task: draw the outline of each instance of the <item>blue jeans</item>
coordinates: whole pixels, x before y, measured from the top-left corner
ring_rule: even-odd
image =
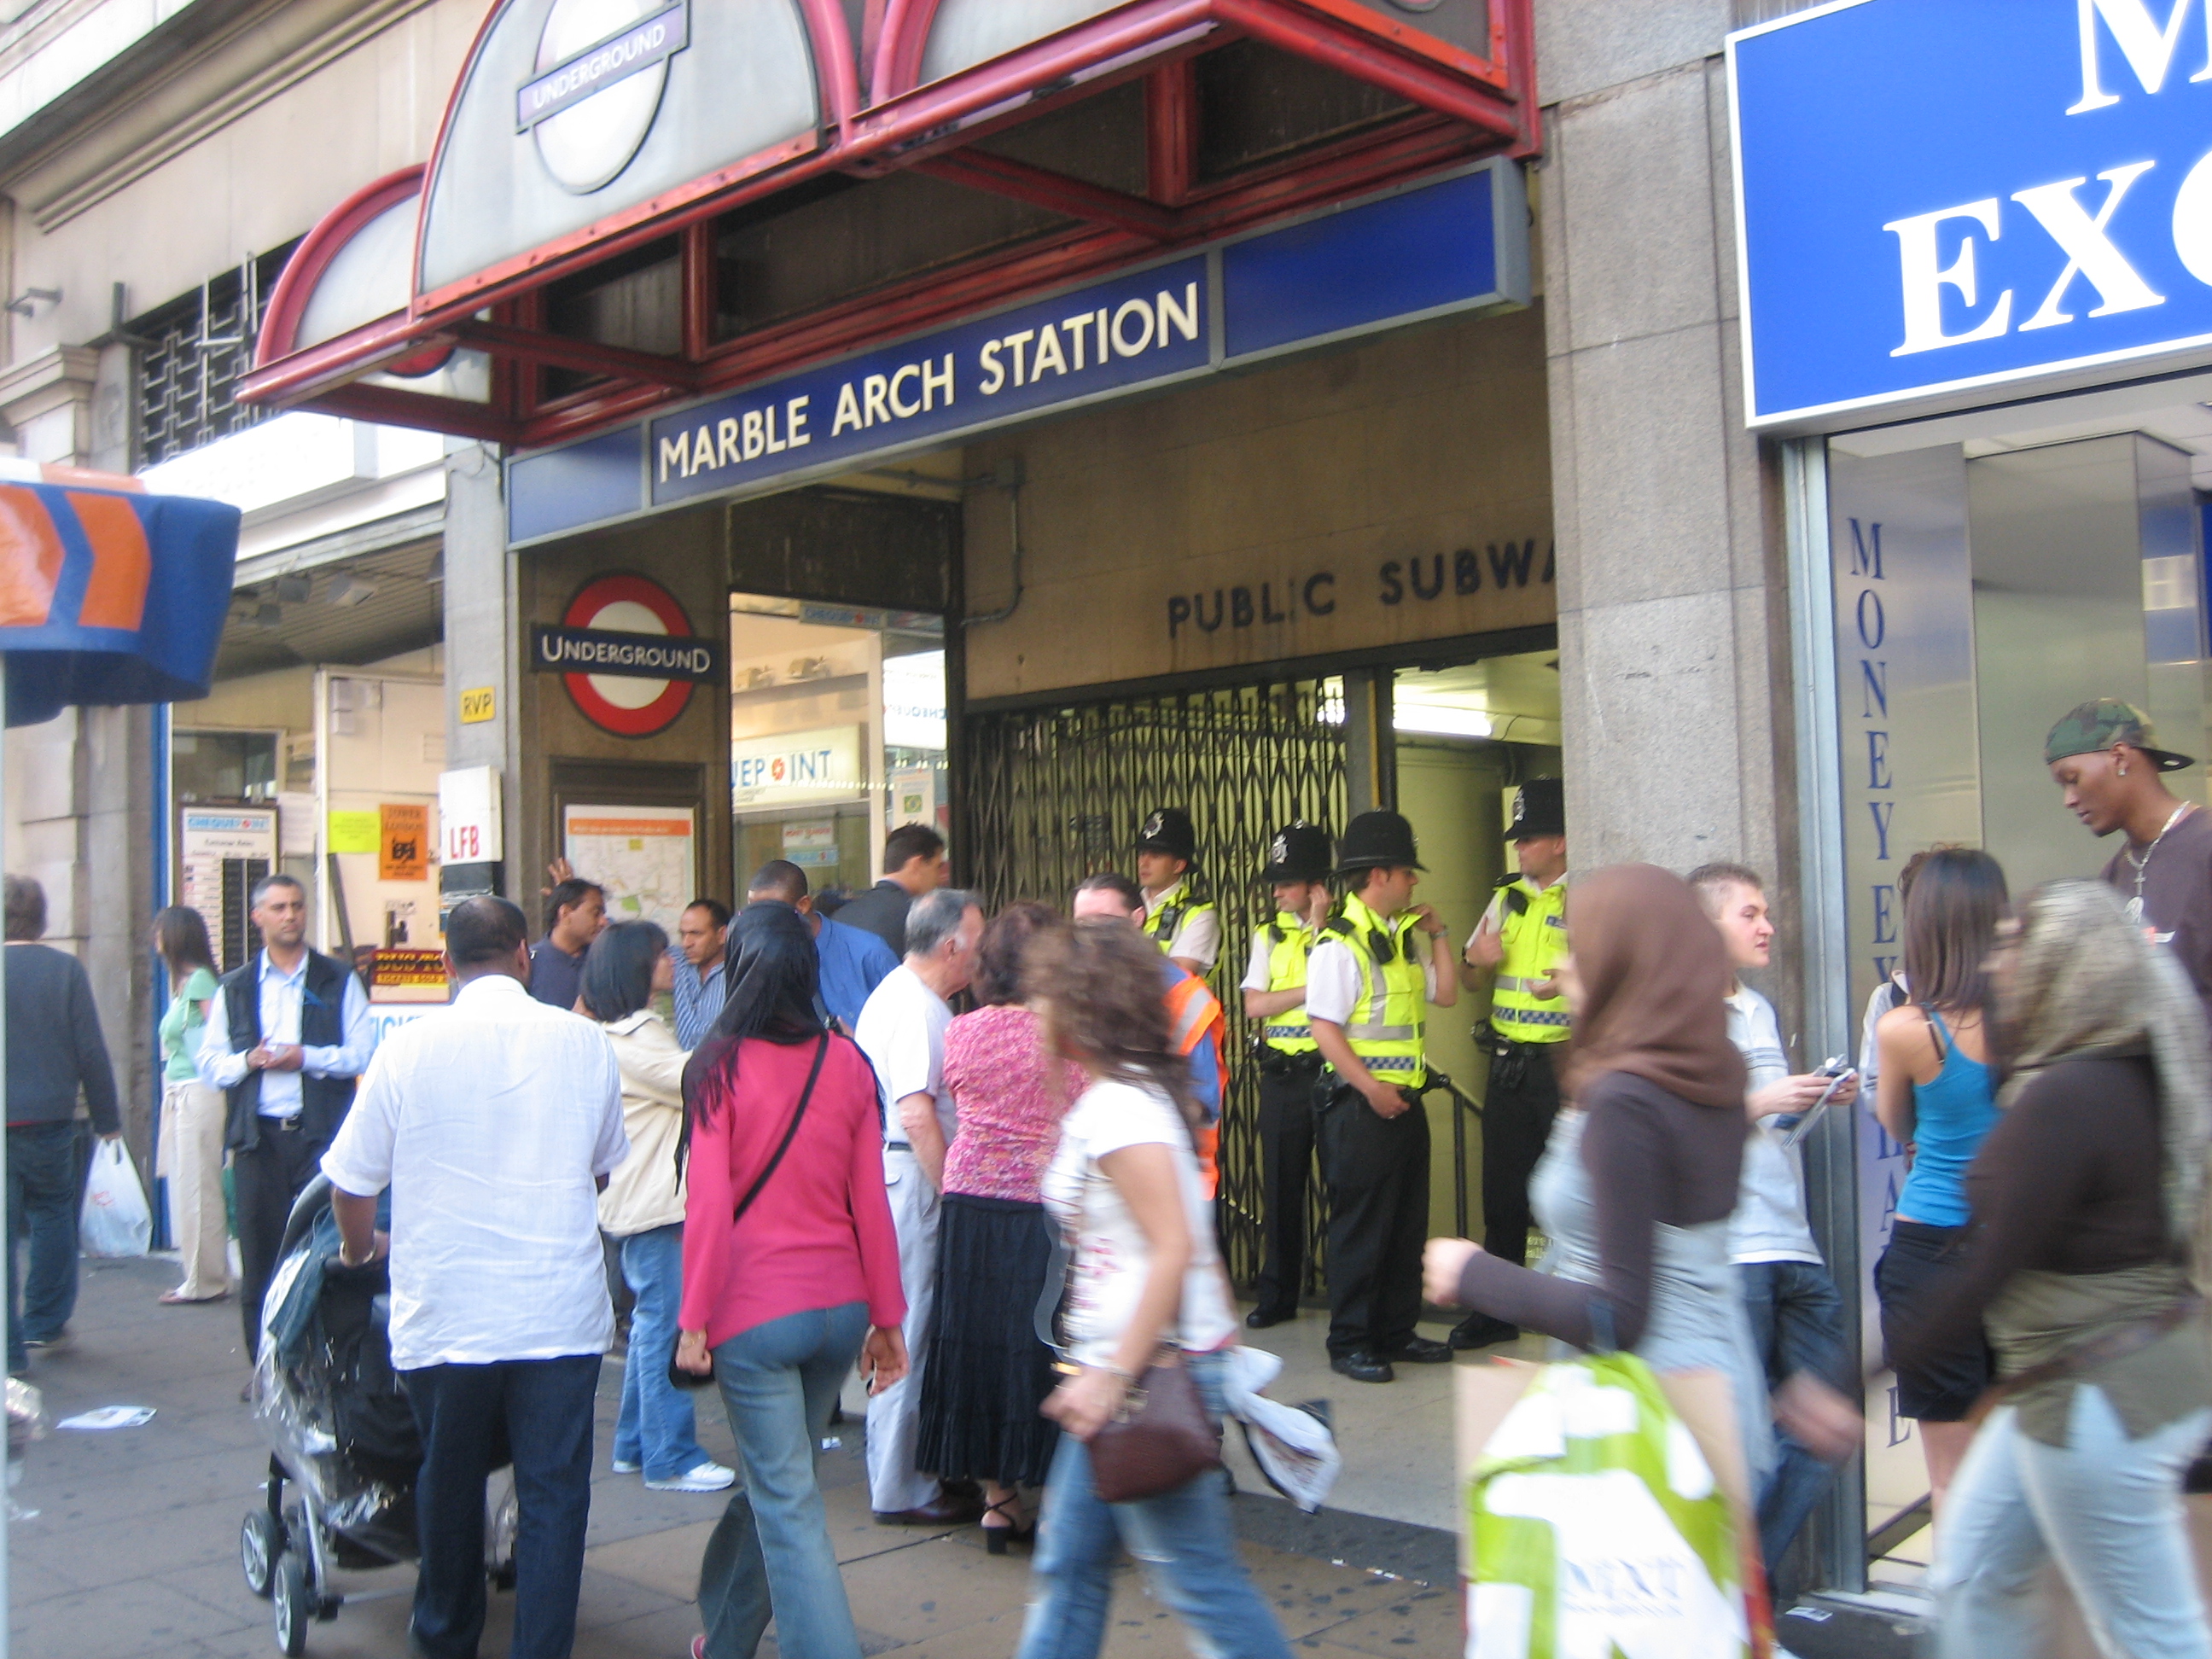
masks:
[[[1844,1316],[1838,1294],[1826,1266],[1802,1261],[1739,1264],[1753,1341],[1771,1390],[1802,1370],[1849,1396],[1855,1392],[1840,1342]],[[1757,1516],[1763,1556],[1770,1574],[1833,1480],[1834,1471],[1778,1426],[1775,1462],[1758,1492]]]
[[[7,1133],[6,1224],[7,1228],[8,1362],[10,1370],[21,1370],[28,1361],[25,1343],[57,1337],[72,1314],[77,1293],[79,1210],[84,1183],[81,1127],[73,1121],[8,1127]],[[27,1237],[28,1270],[19,1276],[17,1245]]]
[[[2055,1558],[2102,1652],[2130,1659],[2209,1659],[2212,1648],[2196,1576],[2181,1488],[2182,1474],[2205,1442],[2212,1408],[2203,1408],[2132,1442],[2101,1389],[2085,1383],[2075,1388],[2065,1448],[2049,1447],[2019,1432],[2015,1407],[2002,1407],[1984,1423],[1958,1473],[1938,1522],[1929,1586],[1938,1596],[1940,1617],[1932,1651],[1942,1659],[2007,1659],[2041,1650],[2045,1631],[2033,1583],[2044,1563]]]
[[[667,1370],[677,1334],[681,1293],[683,1227],[680,1222],[625,1237],[620,1242],[623,1275],[635,1297],[613,1451],[615,1462],[639,1464],[647,1480],[673,1480],[708,1461],[696,1437],[696,1416],[690,1395],[670,1384]]]
[[[790,1315],[740,1332],[714,1349],[715,1375],[744,1462],[744,1477],[705,1547],[698,1600],[705,1624],[708,1659],[751,1659],[773,1613],[782,1659],[860,1659],[860,1650],[815,1473],[815,1454],[845,1375],[855,1360],[868,1328],[865,1304],[856,1303]]]
[[[432,1659],[475,1659],[485,1613],[485,1486],[501,1444],[511,1450],[518,1504],[516,1598],[508,1659],[567,1659],[573,1647],[589,1508],[594,1400],[602,1357],[588,1354],[480,1364],[438,1364],[400,1373],[425,1449],[416,1489],[420,1558],[411,1633],[415,1647]]]
[[[1063,1434],[1048,1477],[1033,1565],[1033,1590],[1017,1659],[1095,1659],[1103,1641],[1115,1562],[1122,1547],[1148,1568],[1156,1595],[1175,1611],[1191,1633],[1194,1650],[1204,1659],[1289,1659],[1291,1651],[1269,1607],[1252,1587],[1238,1555],[1221,1476],[1208,1471],[1170,1493],[1138,1502],[1109,1504],[1096,1492],[1085,1443]],[[1218,1355],[1188,1355],[1185,1359],[1215,1416],[1222,1413]]]

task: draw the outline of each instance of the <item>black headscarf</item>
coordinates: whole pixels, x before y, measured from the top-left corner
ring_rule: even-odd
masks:
[[[683,1167],[694,1124],[708,1119],[734,1091],[743,1042],[754,1036],[787,1046],[815,1040],[826,1030],[817,1013],[818,956],[811,928],[789,905],[775,901],[750,904],[733,919],[727,933],[723,978],[726,999],[708,1036],[686,1065],[684,1075],[684,1125],[678,1152],[678,1168]]]

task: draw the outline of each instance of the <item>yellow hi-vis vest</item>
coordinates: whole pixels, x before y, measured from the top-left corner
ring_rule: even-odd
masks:
[[[1290,913],[1279,911],[1267,930],[1270,939],[1268,991],[1302,988],[1306,984],[1308,957],[1317,935],[1302,919]],[[1266,1046],[1284,1054],[1311,1053],[1316,1050],[1306,1009],[1302,1004],[1267,1017],[1260,1035]]]
[[[1339,910],[1321,926],[1322,938],[1337,939],[1350,949],[1362,976],[1362,991],[1343,1029],[1348,1045],[1380,1081],[1417,1091],[1426,1084],[1422,1030],[1427,997],[1425,942],[1415,938],[1419,917],[1410,909],[1386,921],[1355,895],[1346,895]]]
[[[1549,1043],[1565,1041],[1570,1036],[1570,1017],[1564,997],[1538,998],[1530,988],[1536,981],[1553,975],[1568,952],[1565,918],[1567,884],[1564,877],[1540,891],[1524,878],[1516,878],[1501,889],[1503,959],[1498,971],[1490,1018],[1492,1029],[1502,1038],[1522,1043]]]
[[[1142,921],[1140,929],[1158,944],[1164,954],[1171,954],[1171,946],[1184,921],[1195,913],[1215,910],[1214,902],[1196,897],[1186,876],[1168,890]]]

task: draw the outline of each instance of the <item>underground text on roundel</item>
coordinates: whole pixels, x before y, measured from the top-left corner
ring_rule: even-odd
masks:
[[[538,624],[532,630],[532,665],[539,672],[583,673],[705,683],[719,678],[719,654],[714,641]]]
[[[649,428],[647,455],[653,503],[722,491],[944,433],[964,430],[1208,368],[1211,302],[1202,254],[1001,313],[762,386],[655,420]]]

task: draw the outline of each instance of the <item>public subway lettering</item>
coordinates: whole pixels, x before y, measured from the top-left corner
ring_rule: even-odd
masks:
[[[1555,583],[1556,554],[1549,545],[1540,565],[1534,538],[1487,544],[1480,555],[1474,548],[1382,562],[1376,568],[1373,599],[1391,606],[1476,594],[1488,586],[1502,591]],[[1291,579],[1226,586],[1169,596],[1166,602],[1167,633],[1172,641],[1191,629],[1207,635],[1286,623],[1301,616],[1324,617],[1334,613],[1340,600],[1337,573],[1325,570]]]
[[[829,439],[884,429],[884,443],[896,442],[899,425],[1048,380],[1066,381],[1071,396],[1082,395],[1081,382],[1120,361],[1141,357],[1200,339],[1200,283],[1191,280],[1179,292],[1167,289],[988,338],[969,349],[933,350],[898,367],[843,379],[832,397],[824,386],[818,389],[830,414]],[[728,471],[812,443],[821,414],[808,394],[780,398],[658,437],[653,455],[656,483]],[[976,407],[975,419],[988,418],[988,408]]]
[[[1532,579],[1543,585],[1554,584],[1556,574],[1555,550],[1549,545],[1540,568],[1534,562],[1534,539],[1488,544],[1481,558],[1469,547],[1450,554],[1421,555],[1407,560],[1384,562],[1378,568],[1378,597],[1384,605],[1398,605],[1410,596],[1416,600],[1433,600],[1449,591],[1459,597],[1482,592],[1485,564],[1488,566],[1490,585],[1499,590],[1528,587]]]

